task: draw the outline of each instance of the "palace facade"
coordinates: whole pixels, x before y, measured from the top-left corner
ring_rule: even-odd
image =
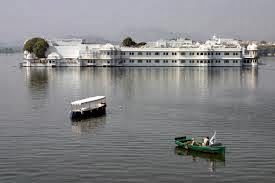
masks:
[[[151,67],[155,66],[170,67],[186,67],[190,66],[207,67],[213,67],[218,66],[227,67],[258,66],[258,52],[257,45],[251,44],[246,47],[240,45],[239,41],[232,39],[225,39],[214,37],[204,42],[197,42],[187,39],[180,38],[175,40],[161,40],[154,42],[147,42],[146,45],[139,47],[125,47],[118,45],[114,45],[109,43],[105,44],[88,44],[83,41],[85,40],[76,39],[48,40],[49,47],[46,53],[46,58],[42,59],[35,58],[35,55],[26,51],[24,53],[24,59],[21,65],[27,67],[37,66],[50,67],[76,66],[80,67],[85,66],[124,66],[128,67],[132,66]]]

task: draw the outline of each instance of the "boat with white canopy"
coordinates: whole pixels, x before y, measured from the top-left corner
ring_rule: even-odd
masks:
[[[104,96],[94,96],[96,97],[92,97],[79,100],[75,101],[71,103],[71,117],[74,118],[84,117],[93,116],[99,116],[106,113],[106,97]]]

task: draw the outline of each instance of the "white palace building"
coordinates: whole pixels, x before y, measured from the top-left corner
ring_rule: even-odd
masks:
[[[144,66],[183,67],[193,66],[206,67],[218,66],[227,67],[257,66],[258,62],[257,45],[251,44],[246,47],[242,47],[238,41],[233,39],[224,39],[213,36],[213,38],[202,43],[180,38],[175,40],[161,40],[154,42],[147,42],[147,44],[141,47],[124,47],[119,45],[105,44],[89,44],[80,39],[48,40],[49,47],[46,53],[46,58],[42,59],[38,59],[32,54],[25,51],[24,54],[24,59],[20,66],[30,67],[35,66],[52,67],[75,66],[81,67],[86,66],[139,66],[146,67]]]

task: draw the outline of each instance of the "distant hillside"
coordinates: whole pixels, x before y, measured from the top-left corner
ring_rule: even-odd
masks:
[[[0,53],[15,53],[22,52],[22,47],[18,46],[10,46],[4,43],[0,43]]]

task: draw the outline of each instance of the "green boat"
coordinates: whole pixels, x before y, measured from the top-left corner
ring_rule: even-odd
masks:
[[[176,137],[175,139],[175,143],[178,147],[182,147],[186,149],[200,152],[216,154],[225,154],[225,147],[220,143],[213,144],[208,146],[202,146],[203,138],[197,137],[198,138],[194,138],[194,142],[195,142],[192,146],[193,137],[191,136],[185,136],[181,137]]]

